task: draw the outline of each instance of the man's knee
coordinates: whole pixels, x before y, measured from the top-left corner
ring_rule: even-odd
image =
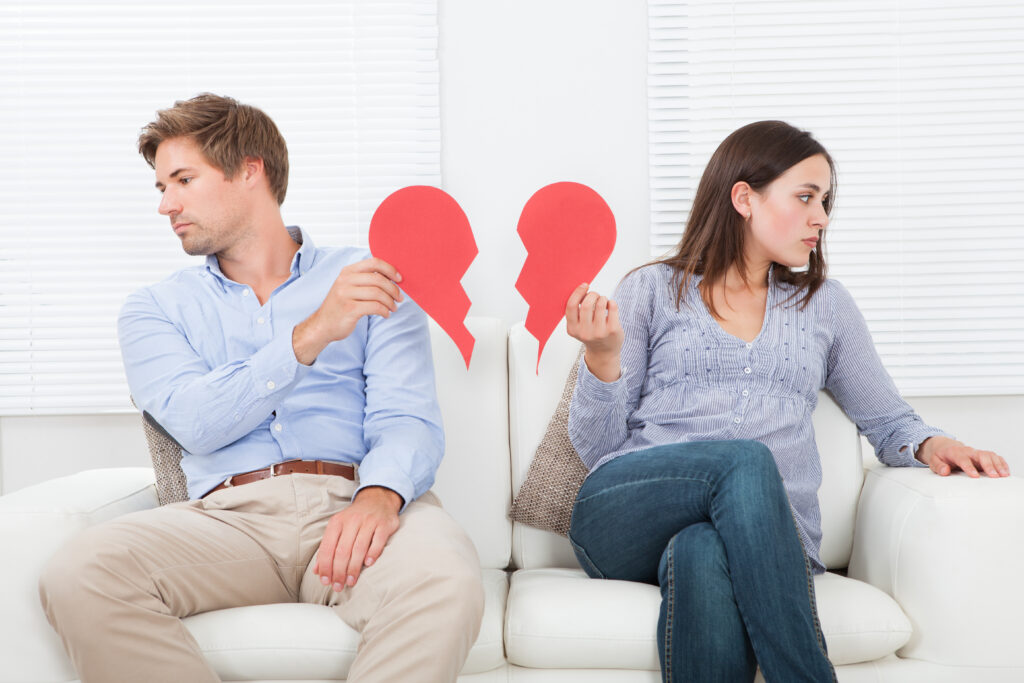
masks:
[[[431,563],[431,568],[423,570],[428,574],[424,577],[437,597],[435,603],[447,618],[455,619],[462,623],[467,623],[479,625],[484,611],[485,598],[479,563],[468,559],[460,554]]]
[[[101,557],[92,534],[88,530],[77,535],[57,550],[44,566],[38,582],[39,594],[44,610],[51,622],[68,608],[73,608],[81,604],[85,587],[95,587],[103,570]]]

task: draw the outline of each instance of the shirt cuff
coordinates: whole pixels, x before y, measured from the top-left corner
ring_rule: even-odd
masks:
[[[255,392],[259,398],[266,398],[274,393],[291,387],[309,371],[310,367],[299,363],[295,356],[291,334],[277,336],[252,356],[251,366]]]
[[[392,490],[402,498],[402,505],[399,514],[404,511],[410,502],[415,499],[415,487],[412,481],[405,472],[395,466],[377,466],[372,463],[367,463],[364,457],[365,465],[361,464],[358,469],[359,479],[359,485],[354,493],[353,498],[363,489],[374,485]]]
[[[612,382],[606,382],[595,377],[590,371],[583,357],[579,359],[577,386],[577,390],[582,390],[584,395],[587,399],[599,401],[618,401],[625,388],[625,368],[620,372],[620,376]]]

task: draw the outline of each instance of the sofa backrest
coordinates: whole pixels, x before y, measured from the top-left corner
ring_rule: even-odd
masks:
[[[521,486],[532,458],[558,402],[566,379],[579,350],[579,344],[567,335],[562,326],[556,329],[545,347],[538,374],[536,370],[537,341],[520,322],[510,330],[508,355],[510,428],[513,493]],[[822,456],[823,482],[819,495],[822,510],[823,538],[821,556],[826,565],[833,568],[846,567],[850,557],[857,503],[864,478],[859,439],[855,425],[845,416],[828,394],[821,392],[813,420],[818,448]],[[517,523],[512,524],[512,560],[514,566],[525,569],[545,567],[579,567],[565,537]]]
[[[482,567],[500,569],[508,567],[511,549],[511,523],[506,516],[511,503],[508,427],[507,376],[507,328],[496,318],[471,318],[466,319],[467,327],[476,339],[469,370],[453,341],[431,320],[430,328],[438,397],[445,428],[446,451],[433,488],[447,510],[468,533],[476,546]]]

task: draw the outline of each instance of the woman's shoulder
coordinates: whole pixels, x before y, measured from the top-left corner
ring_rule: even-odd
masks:
[[[653,305],[664,305],[668,302],[674,303],[679,281],[676,269],[667,264],[655,262],[641,266],[629,272],[621,281],[616,289],[615,297],[621,304],[623,299],[635,300],[642,299],[646,300]]]

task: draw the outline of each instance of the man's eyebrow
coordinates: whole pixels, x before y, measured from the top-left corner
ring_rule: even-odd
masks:
[[[169,175],[169,179],[173,179],[182,173],[188,171],[193,171],[192,167],[183,167],[174,171]],[[163,186],[162,182],[158,180],[155,184],[155,187],[159,189]]]

